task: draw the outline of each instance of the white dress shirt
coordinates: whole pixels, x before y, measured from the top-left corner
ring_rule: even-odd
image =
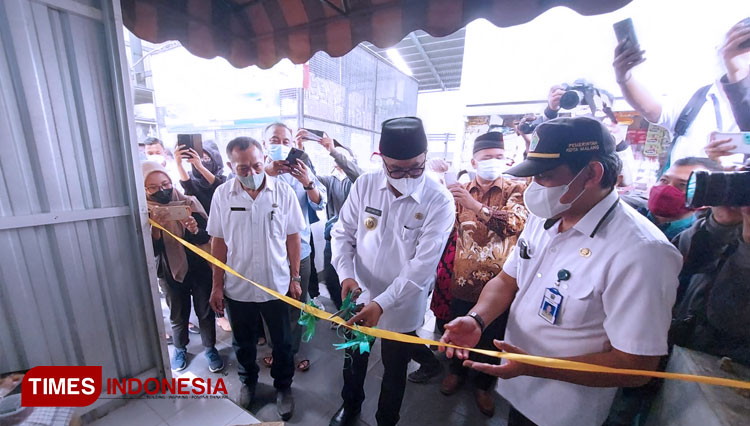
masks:
[[[656,356],[667,354],[667,337],[682,261],[680,253],[650,221],[619,199],[616,191],[612,191],[586,214],[574,227],[562,233],[558,233],[559,222],[547,221],[531,214],[512,254],[502,269],[517,280],[518,291],[511,305],[505,339],[533,355],[553,357],[571,357],[608,351],[611,347],[633,355]],[[539,426],[599,426],[605,421],[617,389],[588,387],[561,381],[525,376],[499,381],[498,390],[514,407]],[[551,324],[539,315],[546,288],[556,288],[564,297],[555,323]],[[520,239],[528,243],[530,259],[520,258]],[[570,278],[556,286],[558,273],[562,268],[570,272]]]
[[[358,301],[364,304],[372,300],[382,306],[383,312],[377,327],[398,332],[413,332],[422,325],[427,305],[428,294],[434,282],[437,267],[455,220],[455,205],[452,197],[445,187],[426,177],[414,194],[397,198],[389,188],[385,174],[383,170],[360,176],[355,182],[339,215],[339,219],[332,231],[332,262],[342,282],[350,278],[356,280],[363,292]]]
[[[227,264],[236,271],[247,278],[283,294],[288,292],[290,280],[290,272],[286,244],[287,236],[301,232],[306,226],[295,192],[289,185],[279,182],[273,177],[266,175],[265,186],[254,201],[247,193],[236,178],[231,179],[218,187],[213,196],[207,228],[208,235],[224,239],[228,249],[227,256]],[[229,273],[225,274],[224,295],[232,300],[246,302],[263,302],[275,300],[275,298],[251,284]]]
[[[694,121],[688,128],[684,136],[680,137],[672,151],[670,164],[685,157],[707,157],[705,147],[708,143],[712,132],[732,133],[740,131],[728,100],[720,85],[715,82],[706,96],[706,101]],[[690,92],[684,97],[677,99],[666,99],[662,101],[662,112],[656,124],[667,129],[673,137],[674,128],[682,111],[692,96],[694,92]],[[730,163],[738,158],[742,162],[742,153],[738,157],[732,156]],[[716,98],[716,105],[713,103]]]

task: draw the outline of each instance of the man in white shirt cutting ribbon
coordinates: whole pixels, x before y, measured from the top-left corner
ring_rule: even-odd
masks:
[[[680,253],[650,221],[620,200],[614,188],[621,166],[613,136],[600,122],[588,117],[554,119],[539,125],[533,135],[527,160],[506,171],[511,175],[534,178],[524,194],[525,205],[531,214],[514,250],[504,265],[502,273],[486,284],[477,303],[467,316],[460,317],[445,326],[444,342],[466,347],[476,346],[484,327],[509,308],[509,317],[504,342],[495,341],[495,345],[502,351],[558,358],[618,368],[656,370],[661,356],[667,355],[667,336],[682,260]],[[447,355],[465,359],[464,365],[502,378],[497,390],[512,405],[508,425],[600,426],[605,421],[617,387],[639,386],[647,382],[649,377],[602,374],[539,367],[506,360],[499,366],[469,361],[467,351],[447,348]]]
[[[362,290],[357,303],[364,303],[363,309],[349,321],[353,324],[412,334],[423,324],[429,294],[434,282],[436,268],[455,220],[455,208],[452,196],[444,187],[424,174],[427,148],[427,140],[421,120],[413,116],[388,120],[383,123],[380,144],[383,170],[360,176],[354,184],[332,232],[332,263],[341,279],[343,297],[358,289]],[[407,366],[411,357],[412,345],[383,339],[381,343],[381,356],[385,368],[376,417],[378,425],[394,425],[398,422],[406,381]],[[350,348],[345,357],[344,370],[343,405],[331,420],[330,425],[349,425],[355,423],[365,396],[364,385],[369,355]]]

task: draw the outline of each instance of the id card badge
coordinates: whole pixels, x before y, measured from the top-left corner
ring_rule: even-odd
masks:
[[[564,298],[556,288],[547,288],[545,291],[538,315],[551,324],[555,324]]]

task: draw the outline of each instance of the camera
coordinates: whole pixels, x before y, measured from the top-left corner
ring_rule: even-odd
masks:
[[[686,194],[686,206],[693,208],[697,208],[705,206],[750,206],[750,171],[720,172],[713,172],[701,170],[692,172],[688,182]]]
[[[560,107],[567,110],[573,109],[582,103],[590,106],[593,112],[596,110],[594,97],[598,94],[596,88],[591,84],[583,80],[576,80],[573,85],[563,84],[564,93],[560,100]]]
[[[541,116],[536,118],[532,121],[522,120],[520,124],[518,125],[518,129],[524,134],[532,134],[538,125],[543,122],[543,118]]]

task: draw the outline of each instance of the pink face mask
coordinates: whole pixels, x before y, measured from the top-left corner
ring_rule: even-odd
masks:
[[[693,210],[686,207],[686,195],[678,189],[671,185],[658,185],[652,187],[649,195],[648,204],[649,211],[654,215],[669,218],[677,218],[686,214]]]

